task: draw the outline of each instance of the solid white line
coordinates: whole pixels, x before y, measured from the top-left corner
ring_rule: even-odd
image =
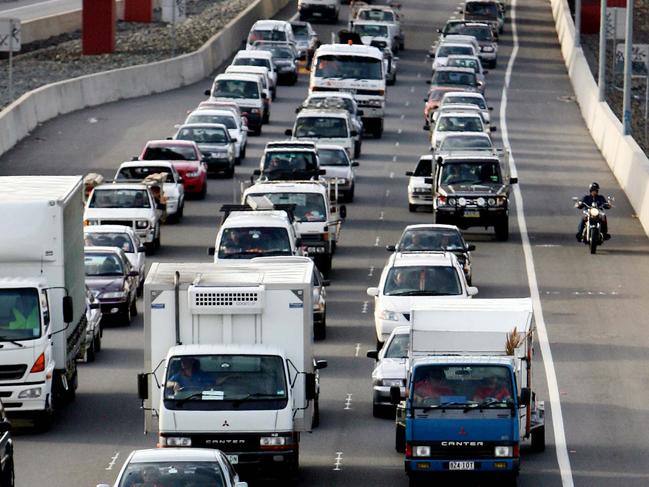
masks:
[[[556,454],[563,487],[573,487],[574,483],[567,446],[558,383],[541,302],[532,249],[529,238],[525,217],[522,194],[518,185],[514,185],[513,191],[516,207],[516,215],[521,237],[530,292],[532,300],[539,342],[547,380],[555,442]],[[510,149],[510,156],[509,161],[511,175],[517,175],[515,160],[510,146],[506,115],[507,111],[507,93],[510,84],[513,67],[518,53],[519,47],[516,19],[516,6],[517,0],[511,0],[511,19],[513,46],[512,52],[508,62],[501,99],[500,112],[501,133],[504,146]]]

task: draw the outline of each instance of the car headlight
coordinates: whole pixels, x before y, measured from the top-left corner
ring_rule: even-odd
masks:
[[[484,46],[480,49],[484,52],[494,52],[494,47],[490,46]]]
[[[431,452],[431,450],[430,446],[414,446],[412,450],[414,458],[415,457],[425,457],[430,456]]]
[[[194,178],[199,176],[200,174],[200,170],[196,170],[196,171],[187,172],[186,175],[186,177],[190,178]]]
[[[495,198],[489,198],[487,201],[488,205],[491,206],[495,206],[496,202]]]
[[[380,319],[390,321],[399,321],[400,317],[400,313],[399,313],[392,311],[386,310],[382,310],[379,316]]]
[[[500,457],[498,458],[507,457],[512,457],[513,455],[513,447],[511,446],[496,446],[495,449],[495,457]]]
[[[400,387],[404,385],[402,380],[400,379],[383,379],[378,381],[380,385],[388,387],[392,387],[397,386],[395,387]]]
[[[413,190],[414,193],[426,193],[431,192],[431,188],[421,187],[417,187],[413,188]]]
[[[148,228],[149,224],[149,221],[147,220],[137,220],[136,223],[136,228],[139,229],[144,229]]]
[[[160,437],[159,442],[161,446],[174,447],[191,447],[192,443],[191,438],[187,437]]]
[[[103,293],[101,294],[101,298],[106,299],[124,299],[126,296],[126,292],[122,291],[118,291],[114,292],[109,292]]]
[[[483,197],[479,197],[476,201],[479,207],[480,206],[485,206],[486,202],[486,201]]]
[[[214,152],[210,153],[211,157],[216,158],[223,158],[227,157],[228,154],[225,152]]]
[[[340,184],[347,184],[347,182],[348,182],[346,178],[337,178],[337,183]]]
[[[40,387],[34,387],[36,388],[32,388],[24,390],[19,393],[18,398],[23,399],[33,399],[41,397],[42,392]]]

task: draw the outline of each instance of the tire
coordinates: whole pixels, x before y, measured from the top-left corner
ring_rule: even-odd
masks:
[[[314,402],[314,411],[312,423],[312,428],[317,428],[320,424],[320,416],[319,401],[319,397],[317,397]]]
[[[390,414],[395,412],[393,407],[373,403],[372,413],[373,411],[373,417],[377,418],[386,419],[395,419]]]
[[[155,246],[153,242],[149,243],[146,243],[144,244],[145,248],[145,254],[148,256],[152,255],[155,251]]]
[[[354,158],[358,158],[360,156],[361,152],[361,144],[360,142],[356,142],[354,146]]]
[[[269,123],[270,119],[270,114],[269,112],[265,112],[262,119],[262,123],[267,124]]]
[[[353,185],[350,190],[349,192],[344,199],[345,202],[347,203],[351,203],[354,201],[355,193],[355,186]]]
[[[1,483],[2,487],[15,487],[15,475],[14,468],[13,451],[10,458],[8,458],[5,464],[5,467],[2,472],[1,479]]]
[[[244,145],[240,152],[239,162],[240,162],[247,157],[246,156],[247,145],[248,144]]]
[[[96,353],[101,351],[102,346],[101,343],[101,334],[102,336],[101,329],[100,328],[100,333],[94,338],[93,343],[93,347]]]
[[[518,473],[516,472],[513,472],[505,474],[504,475],[502,479],[502,485],[505,487],[517,487],[518,485]]]
[[[234,163],[231,168],[225,173],[225,177],[229,179],[233,178],[235,173],[235,168]]]
[[[207,192],[207,183],[206,181],[203,185],[203,186],[200,193],[198,193],[198,199],[203,200],[205,199]]]
[[[395,450],[399,453],[405,453],[405,428],[401,425],[396,425],[395,430]]]
[[[531,447],[532,451],[537,453],[545,451],[545,445],[546,447],[545,438],[545,426],[543,425],[531,431]]]
[[[326,317],[323,317],[322,321],[318,324],[314,326],[314,340],[318,341],[326,339]]]
[[[321,257],[317,256],[314,259],[316,265],[325,278],[328,278],[332,267],[332,255],[326,256],[326,255]]]
[[[132,319],[132,306],[128,305],[125,310],[121,313],[121,318],[125,321],[127,326],[130,326]]]
[[[497,66],[497,61],[495,58],[492,62],[491,60],[490,66],[489,64],[490,69],[495,69]]]
[[[253,135],[256,136],[260,136],[262,132],[262,128],[260,124],[259,127],[253,131],[252,132]]]
[[[134,298],[130,306],[131,313],[131,317],[134,317],[138,315],[137,304],[136,298],[135,300]]]
[[[52,426],[54,417],[54,411],[51,407],[44,411],[38,412],[33,418],[33,425],[35,430],[41,433],[44,433],[50,430]]]
[[[159,226],[157,226],[156,236],[154,238],[154,249],[157,251],[161,246],[161,230]]]
[[[95,361],[96,355],[95,344],[95,340],[93,339],[88,347],[87,347],[85,355],[85,362],[87,363],[91,363]]]
[[[590,243],[589,241],[590,254],[596,254],[598,243],[599,245],[600,235],[599,231],[597,228],[593,228],[590,235]]]
[[[381,118],[380,120],[376,125],[373,132],[376,139],[381,139],[383,134],[384,126],[383,121]]]
[[[178,222],[183,218],[184,214],[184,198],[181,205],[178,209],[176,215],[176,221]]]
[[[413,204],[408,204],[409,212],[416,212],[418,208],[418,206]]]
[[[508,217],[504,217],[494,227],[496,238],[499,241],[507,241],[509,238],[509,222]]]

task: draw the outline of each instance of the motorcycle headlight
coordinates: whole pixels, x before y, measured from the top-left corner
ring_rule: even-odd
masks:
[[[398,321],[400,316],[400,314],[393,311],[387,310],[382,310],[379,316],[380,319],[388,321]]]
[[[599,210],[595,208],[592,208],[589,210],[590,216],[595,218],[599,216],[600,212]]]

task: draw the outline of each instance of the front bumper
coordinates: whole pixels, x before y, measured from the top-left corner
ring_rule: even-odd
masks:
[[[26,384],[17,383],[12,385],[6,385],[0,386],[0,396],[7,414],[13,416],[18,416],[22,413],[36,412],[45,410],[48,401],[51,396],[52,379],[41,382],[37,382]],[[24,391],[35,388],[41,388],[41,395],[37,398],[20,398],[19,395]]]
[[[478,226],[490,227],[495,225],[508,216],[508,209],[504,208],[490,208],[486,209],[466,208],[449,208],[437,207],[437,220],[456,225],[461,228],[477,227]]]
[[[155,235],[155,228],[153,227],[149,227],[146,229],[135,229],[135,231],[142,243],[151,243],[154,241]]]
[[[390,386],[385,386],[373,385],[373,405],[390,406],[394,406],[391,401],[390,392]],[[403,401],[406,397],[406,388],[402,386],[400,389],[401,398]]]
[[[477,474],[483,472],[497,473],[518,472],[520,467],[520,458],[505,458],[499,459],[493,458],[483,459],[485,458],[473,459],[439,459],[421,458],[413,459],[408,457],[405,461],[405,470],[409,475],[415,473],[420,474],[428,472],[430,473],[449,472],[449,461],[474,462],[474,470],[470,471],[463,470],[453,471],[455,473],[470,473]]]
[[[408,191],[408,200],[409,204],[423,206],[433,206],[432,189],[431,189],[426,192],[414,192]]]

